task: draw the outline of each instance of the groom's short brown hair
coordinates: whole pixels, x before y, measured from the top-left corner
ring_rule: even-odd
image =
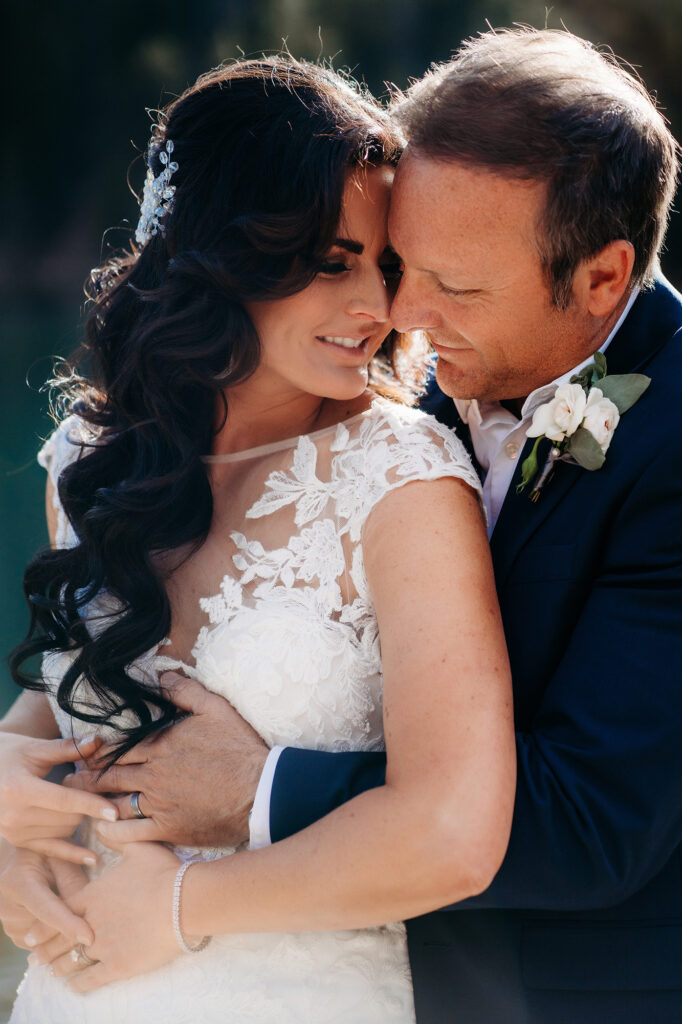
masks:
[[[676,183],[678,145],[642,83],[624,69],[612,54],[599,52],[591,44],[564,31],[517,29],[487,32],[465,43],[449,63],[434,67],[396,103],[396,114],[406,131],[410,145],[427,156],[479,166],[505,176],[542,181],[547,183],[547,203],[537,234],[538,247],[554,303],[564,309],[571,301],[573,276],[577,266],[617,238],[632,242],[636,254],[631,284],[650,284],[657,266]]]

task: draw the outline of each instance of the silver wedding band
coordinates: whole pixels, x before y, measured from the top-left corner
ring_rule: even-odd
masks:
[[[99,961],[92,959],[87,953],[83,944],[81,943],[72,949],[70,953],[72,961],[76,964],[85,967],[89,967],[98,963]]]
[[[130,805],[134,815],[140,819],[145,819],[146,815],[142,811],[139,805],[140,792],[133,792],[130,797]]]

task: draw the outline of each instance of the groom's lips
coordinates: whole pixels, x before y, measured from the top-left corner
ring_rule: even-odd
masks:
[[[442,354],[446,356],[450,353],[456,353],[469,352],[473,351],[471,346],[461,345],[443,345],[430,339],[430,343],[438,355]]]

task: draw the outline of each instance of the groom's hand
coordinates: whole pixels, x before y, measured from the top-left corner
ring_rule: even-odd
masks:
[[[69,785],[111,795],[119,810],[121,821],[100,830],[107,843],[156,840],[191,846],[236,846],[249,839],[248,818],[268,750],[260,737],[225,699],[208,691],[197,682],[173,672],[162,675],[162,687],[180,710],[190,713],[183,720],[142,742],[124,756],[100,778],[97,763],[90,760],[89,767],[69,779]],[[146,820],[136,818],[129,798],[131,793],[139,793],[139,807]],[[98,751],[98,759],[109,751],[106,747]]]

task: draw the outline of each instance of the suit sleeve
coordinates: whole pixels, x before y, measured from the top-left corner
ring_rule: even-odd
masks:
[[[486,892],[453,908],[534,908],[552,910],[579,910],[618,904],[636,892],[664,866],[682,840],[682,538],[682,448],[676,439],[652,461],[624,502],[605,542],[601,566],[560,663],[547,688],[530,731],[517,733],[518,781],[514,818],[508,851],[499,873]],[[382,755],[328,754],[289,750],[274,783],[271,819],[274,840],[298,830],[364,789],[383,783]]]
[[[285,747],[279,758],[272,785],[270,809],[270,833],[272,842],[276,842],[305,828],[363,791],[383,785],[385,778],[386,757],[384,753],[364,752],[348,752],[334,753]]]

